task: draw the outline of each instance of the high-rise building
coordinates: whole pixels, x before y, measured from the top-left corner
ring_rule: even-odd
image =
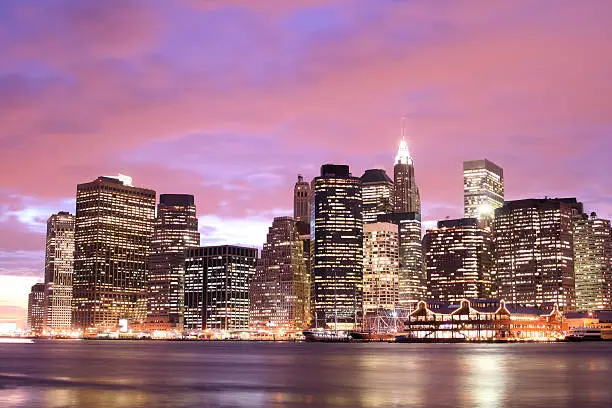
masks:
[[[28,330],[42,332],[44,325],[44,301],[45,283],[37,283],[31,287],[31,291],[28,297],[28,303],[27,326]]]
[[[393,182],[388,176],[384,169],[370,169],[365,171],[361,178],[362,188],[363,212],[363,223],[376,223],[378,215],[385,214],[393,212]]]
[[[398,213],[379,215],[378,222],[390,222],[398,225],[399,243],[399,304],[400,308],[408,310],[413,309],[418,301],[425,299],[427,289],[426,280],[426,274],[423,259],[423,252],[421,234],[422,229],[420,214],[412,212],[413,213]]]
[[[258,249],[231,245],[223,245],[192,248],[188,249],[185,264],[185,289],[184,328],[189,329],[197,329],[235,330],[248,328],[250,303],[249,296],[249,284],[255,272]]]
[[[311,191],[310,184],[303,180],[303,176],[299,173],[298,180],[294,187],[294,216],[295,220],[303,222],[310,223],[311,199]]]
[[[314,326],[327,327],[342,329],[354,328],[360,320],[362,305],[363,233],[361,186],[359,178],[351,176],[348,165],[338,165],[326,164],[321,167],[321,175],[314,180],[314,227],[312,231],[314,246],[313,278],[314,282]]]
[[[438,222],[437,229],[428,230],[423,240],[428,287],[428,298],[437,301],[459,302],[464,299],[490,298],[492,282],[491,274],[492,264],[492,236],[489,228],[482,228],[474,217],[454,220],[447,220]]]
[[[109,177],[99,177],[94,181],[78,185],[76,200],[75,254],[73,285],[73,326],[81,328],[115,328],[122,318],[131,323],[143,323],[146,317],[147,289],[147,264],[149,256],[155,210],[155,191],[132,186],[131,178],[121,175],[117,178]]]
[[[46,247],[45,258],[45,286],[44,327],[54,330],[70,329],[72,318],[72,294],[75,239],[75,217],[67,212],[60,212],[51,216],[47,221]]]
[[[304,330],[309,322],[308,316],[309,312],[310,284],[304,256],[304,248],[295,221],[290,217],[276,217],[273,222],[267,235],[267,240],[262,249],[261,257],[257,262],[256,272],[250,284],[250,326],[255,329],[282,329],[288,331]]]
[[[414,163],[409,151],[404,133],[395,158],[394,173],[394,192],[393,196],[394,212],[399,213],[421,213],[421,206],[419,189],[416,183],[415,174]]]
[[[493,224],[494,252],[494,274],[497,286],[496,296],[510,303],[518,303],[530,306],[538,306],[544,303],[555,303],[562,309],[573,310],[575,303],[575,292],[573,246],[573,218],[582,212],[582,204],[577,202],[575,198],[562,199],[529,199],[506,202],[503,207],[496,209]]]
[[[363,280],[363,306],[365,314],[382,309],[395,310],[399,305],[399,243],[398,226],[392,223],[378,222],[364,225],[364,257]]]
[[[187,248],[199,246],[200,238],[193,195],[179,194],[161,194],[160,196],[151,244],[151,255],[149,261],[147,324],[150,328],[167,329],[181,329],[183,324],[185,257]]]
[[[503,169],[489,160],[483,160],[465,161],[463,164],[464,182],[464,217],[469,218],[489,218],[493,216],[494,210],[504,205],[504,184]]]
[[[599,218],[592,212],[590,217],[585,214],[579,214],[574,219],[573,237],[576,301],[576,310],[581,311],[591,311],[612,308],[612,234],[609,220]]]

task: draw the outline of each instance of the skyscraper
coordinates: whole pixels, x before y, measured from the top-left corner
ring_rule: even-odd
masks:
[[[463,163],[464,181],[464,217],[469,218],[473,218],[492,217],[495,209],[502,207],[504,204],[504,184],[503,169],[487,159],[483,160],[466,161]]]
[[[185,265],[185,319],[184,326],[188,329],[206,329],[227,330],[248,329],[250,304],[249,295],[249,284],[254,274],[257,256],[257,249],[230,245],[188,248]]]
[[[75,243],[75,217],[67,212],[60,212],[51,216],[47,221],[46,247],[45,258],[45,284],[44,327],[51,329],[70,329],[72,318],[72,290],[74,253]]]
[[[575,272],[576,306],[577,311],[590,311],[612,308],[612,234],[609,220],[598,218],[594,212],[590,217],[585,214],[578,214],[574,219],[573,233]]]
[[[303,180],[302,174],[298,174],[298,180],[294,187],[294,220],[299,221],[310,223],[311,199],[311,191],[310,184]]]
[[[463,219],[440,221],[437,225],[437,229],[428,230],[423,241],[428,287],[428,298],[440,301],[458,302],[462,299],[490,298],[492,282],[491,276],[492,262],[492,238],[490,229],[481,227],[476,218],[465,218]]]
[[[495,218],[493,224],[494,250],[494,272],[497,285],[497,297],[505,300],[510,303],[519,303],[537,307],[543,303],[555,303],[562,309],[573,310],[575,303],[575,292],[573,246],[573,218],[582,212],[582,204],[577,202],[575,198],[562,199],[529,199],[505,202],[504,206],[495,210]]]
[[[38,332],[42,332],[44,324],[44,301],[45,283],[37,283],[31,287],[31,291],[28,297],[27,329]]]
[[[393,182],[388,176],[384,169],[370,169],[365,171],[361,178],[362,188],[363,210],[363,223],[376,223],[378,215],[385,214],[393,212]]]
[[[390,222],[398,225],[399,245],[399,304],[401,308],[409,310],[413,308],[419,300],[425,299],[427,289],[426,282],[426,274],[423,261],[423,252],[421,234],[421,222],[420,213],[398,213],[378,215],[378,222]]]
[[[380,222],[364,224],[364,258],[363,281],[363,303],[364,313],[373,312],[379,309],[395,310],[399,305],[399,245],[398,226],[392,223]]]
[[[250,326],[255,329],[281,329],[292,331],[306,329],[308,322],[310,287],[309,278],[304,257],[303,245],[295,221],[290,217],[276,217],[273,222],[267,235],[267,240],[263,247],[261,258],[257,262],[256,272],[250,284]]]
[[[354,328],[359,320],[362,309],[363,227],[362,214],[362,192],[359,178],[351,176],[348,165],[338,165],[326,164],[321,167],[321,175],[314,180],[314,226],[313,230],[314,254],[314,262],[313,266],[315,326],[349,329]]]
[[[162,329],[182,329],[183,321],[185,261],[186,249],[199,246],[200,236],[198,229],[198,222],[193,196],[184,194],[162,194],[160,197],[151,245],[151,253],[149,264],[147,326]]]
[[[407,143],[405,139],[404,129],[402,129],[402,139],[399,145],[398,151],[395,158],[394,173],[394,195],[393,199],[394,205],[394,212],[399,213],[421,213],[421,206],[419,190],[416,183],[415,174],[414,163],[409,151]]]
[[[73,326],[81,328],[95,327],[100,328],[115,328],[120,319],[126,319],[131,323],[142,323],[146,317],[147,289],[147,263],[149,255],[155,209],[155,191],[131,186],[131,178],[125,176],[116,177],[99,177],[94,181],[77,185],[75,243],[75,256],[73,286]]]

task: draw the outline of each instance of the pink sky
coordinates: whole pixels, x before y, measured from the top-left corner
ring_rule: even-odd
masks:
[[[462,216],[462,161],[486,157],[505,168],[507,199],[549,196],[576,196],[588,210],[612,218],[612,200],[610,152],[612,145],[612,46],[612,4],[608,1],[385,1],[239,1],[186,0],[182,2],[109,0],[104,2],[6,0],[0,4],[0,186],[0,317],[23,316],[28,287],[42,277],[45,219],[59,210],[74,211],[75,184],[118,172],[133,176],[135,184],[164,193],[193,193],[196,197],[204,244],[228,242],[261,245],[273,216],[291,214],[292,186],[298,172],[313,178],[322,162],[348,163],[356,176],[368,168],[381,167],[390,170],[400,134],[400,117],[408,114],[408,137],[427,220]]]

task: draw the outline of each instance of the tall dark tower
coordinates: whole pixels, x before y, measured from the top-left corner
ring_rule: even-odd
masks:
[[[155,191],[132,186],[130,177],[121,175],[117,177],[99,177],[94,181],[77,185],[75,232],[75,256],[73,282],[73,326],[80,328],[116,328],[122,318],[132,323],[143,323],[146,317],[147,291],[147,268],[155,211]]]
[[[148,326],[161,329],[181,329],[183,325],[185,249],[199,246],[200,237],[193,195],[179,194],[161,194],[154,227],[149,264],[149,283],[147,317]]]
[[[311,212],[310,203],[311,191],[310,184],[304,180],[301,174],[298,175],[298,180],[295,185],[294,190],[294,217],[295,221],[299,221],[303,222],[310,223],[310,210]]]
[[[399,213],[421,213],[421,206],[419,190],[416,183],[413,160],[410,154],[407,143],[405,139],[405,128],[402,124],[402,139],[399,145],[398,151],[395,158],[394,173],[394,212]]]
[[[363,241],[362,196],[360,179],[349,174],[349,166],[326,164],[321,167],[321,175],[314,180],[314,264],[313,269],[315,326],[343,329],[351,329],[357,325],[362,311]]]

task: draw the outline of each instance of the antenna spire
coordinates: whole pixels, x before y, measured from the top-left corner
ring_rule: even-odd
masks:
[[[401,119],[401,130],[402,140],[405,140],[406,130],[405,122],[406,120],[405,114]]]

